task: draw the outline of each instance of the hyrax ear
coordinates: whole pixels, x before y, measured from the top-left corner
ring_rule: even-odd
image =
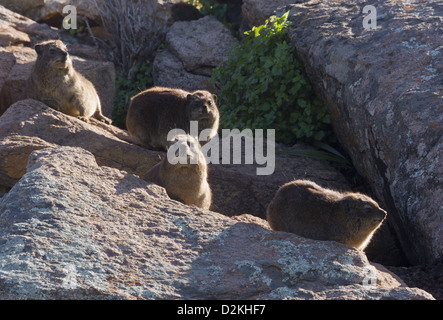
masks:
[[[218,98],[216,94],[213,94],[212,96],[215,103],[217,103]]]
[[[193,104],[198,98],[191,93],[190,92],[187,96],[187,104]]]
[[[34,48],[38,55],[39,55],[41,54],[43,50],[42,45],[37,44]]]

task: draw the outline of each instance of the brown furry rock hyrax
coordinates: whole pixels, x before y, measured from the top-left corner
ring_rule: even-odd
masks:
[[[68,53],[66,45],[61,40],[50,40],[34,45],[38,56],[27,84],[26,93],[26,97],[36,99],[59,111],[68,115],[76,117],[86,122],[92,117],[111,125],[112,120],[102,115],[100,99],[93,84],[87,79],[74,69],[71,58]]]
[[[168,146],[167,136],[170,130],[178,128],[183,130],[187,133],[190,134],[190,121],[198,121],[198,131],[194,135],[198,134],[199,139],[203,142],[210,139],[217,134],[219,123],[219,113],[216,101],[215,96],[209,92],[204,90],[198,90],[191,93],[180,89],[158,87],[154,87],[140,93],[131,98],[128,109],[126,120],[126,126],[130,134],[135,137],[144,145],[166,150]],[[207,129],[204,136],[201,136],[201,132]]]
[[[209,209],[212,201],[212,193],[209,185],[207,181],[207,164],[204,156],[200,149],[200,145],[196,139],[188,135],[177,135],[170,143],[167,156],[151,169],[142,179],[152,182],[165,188],[170,198],[184,203],[188,205],[194,205],[201,208]]]
[[[374,233],[382,223],[386,216],[386,211],[380,208],[378,204],[368,196],[358,193],[348,192],[342,193],[321,187],[312,181],[302,180],[295,180],[281,186],[267,208],[267,220],[273,230],[290,232],[300,236],[317,240],[331,240],[343,243],[362,250],[366,247]]]

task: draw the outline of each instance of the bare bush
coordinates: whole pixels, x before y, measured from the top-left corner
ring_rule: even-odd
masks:
[[[166,29],[166,21],[160,23],[157,18],[157,0],[88,0],[97,8],[104,27],[111,35],[111,41],[105,41],[95,38],[96,41],[100,41],[105,50],[112,54],[111,58],[126,78],[131,80],[133,77],[133,70],[139,67],[143,61],[152,59],[157,48],[163,41]]]

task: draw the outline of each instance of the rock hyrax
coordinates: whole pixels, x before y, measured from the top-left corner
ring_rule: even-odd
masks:
[[[362,194],[349,192],[343,193],[323,188],[313,182],[305,180],[295,180],[280,187],[267,209],[267,219],[272,229],[280,231],[291,232],[303,237],[319,240],[332,240],[346,244],[362,250],[366,247],[374,233],[386,217],[386,212],[371,198]]]
[[[190,121],[198,121],[198,134],[201,139],[208,140],[217,134],[219,123],[219,112],[215,100],[215,96],[209,92],[204,90],[195,91],[191,93],[180,89],[175,89],[159,87],[155,87],[144,91],[131,98],[128,109],[126,120],[126,125],[129,133],[139,139],[142,144],[161,149],[166,150],[168,145],[167,137],[168,133],[171,129],[179,128],[190,134]],[[210,133],[204,137],[200,137],[200,132],[205,129],[209,129]]]
[[[165,188],[168,194],[172,199],[180,201],[188,205],[194,205],[201,208],[209,209],[212,198],[212,193],[207,180],[207,163],[197,140],[191,136],[187,135],[177,135],[170,143],[167,156],[151,169],[142,179],[152,182]],[[181,156],[185,163],[178,162],[174,164],[169,161],[174,155],[177,159]]]
[[[28,86],[26,90],[27,97],[36,99],[59,111],[68,115],[76,117],[87,122],[92,117],[109,124],[113,122],[102,114],[100,100],[93,84],[73,68],[72,61],[68,53],[66,45],[61,40],[50,40],[35,45],[35,49],[38,55],[28,82]]]

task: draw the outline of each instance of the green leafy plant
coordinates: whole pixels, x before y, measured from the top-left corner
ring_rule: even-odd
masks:
[[[125,77],[120,75],[116,77],[116,93],[115,95],[113,112],[112,116],[113,120],[113,124],[121,128],[125,128],[126,124],[126,107],[131,97],[148,88],[153,86],[152,67],[146,63],[143,63],[140,68],[136,67],[133,69],[135,80],[129,80]]]
[[[288,25],[288,12],[280,17],[272,16],[263,25],[256,27],[245,33],[246,37],[243,42],[233,47],[228,61],[218,66],[213,72],[212,81],[219,89],[221,120],[221,127],[226,128],[275,129],[276,140],[285,144],[302,143],[311,143],[315,141],[329,142],[335,140],[329,126],[330,117],[320,100],[316,98],[312,88],[304,74],[301,65],[295,58],[292,46],[289,41],[287,29]]]

